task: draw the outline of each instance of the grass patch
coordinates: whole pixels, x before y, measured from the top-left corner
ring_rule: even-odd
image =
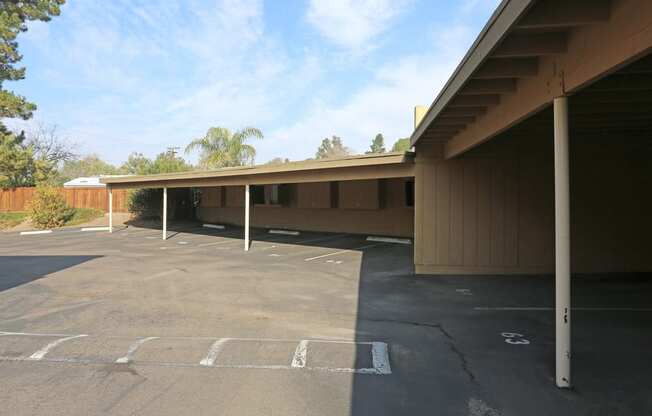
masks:
[[[103,216],[104,212],[100,210],[91,208],[71,208],[72,214],[66,219],[65,226],[72,226],[85,223],[99,217]]]
[[[0,230],[5,229],[11,228],[23,222],[27,217],[27,212],[0,212]]]

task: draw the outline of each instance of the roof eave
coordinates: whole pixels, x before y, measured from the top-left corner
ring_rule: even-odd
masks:
[[[410,137],[411,146],[415,146],[428,127],[465,84],[471,76],[487,58],[518,20],[537,0],[503,0],[494,12],[447,82],[431,105],[423,118]]]

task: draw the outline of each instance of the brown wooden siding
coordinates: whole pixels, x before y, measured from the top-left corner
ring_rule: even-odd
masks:
[[[519,138],[512,140],[504,138],[459,158],[447,160],[436,156],[417,157],[416,164],[415,261],[417,272],[443,274],[549,273],[554,271],[554,189],[552,141],[544,138]],[[571,221],[572,267],[574,272],[652,271],[649,238],[652,232],[652,192],[652,177],[649,166],[649,152],[643,140],[618,141],[608,138],[577,138],[571,148]]]
[[[272,206],[256,205],[251,208],[251,225],[255,227],[274,228],[272,227],[311,231],[374,234],[403,237],[413,237],[414,209],[405,205],[405,178],[385,179],[384,201],[382,208],[378,202],[378,185],[358,184],[355,189],[366,188],[376,191],[364,195],[376,198],[371,209],[331,207],[331,201],[338,200],[330,195],[337,194],[347,200],[350,187],[344,186],[335,187],[328,183],[294,184],[291,199],[286,206]],[[202,198],[198,213],[199,218],[206,222],[242,225],[244,221],[244,187],[226,187],[226,194],[231,196],[231,202],[225,207],[220,208],[207,205],[204,196],[207,188],[202,188]]]

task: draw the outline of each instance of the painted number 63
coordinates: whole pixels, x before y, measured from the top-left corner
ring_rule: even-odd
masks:
[[[525,345],[530,344],[530,341],[524,338],[522,334],[511,332],[504,332],[500,334],[504,337],[504,341],[509,344],[520,345]]]

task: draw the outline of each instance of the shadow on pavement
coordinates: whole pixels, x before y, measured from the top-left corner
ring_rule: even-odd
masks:
[[[27,255],[25,256],[0,256],[0,291],[4,291],[45,277],[50,274],[78,265],[103,256],[89,255],[47,255],[41,256]]]

